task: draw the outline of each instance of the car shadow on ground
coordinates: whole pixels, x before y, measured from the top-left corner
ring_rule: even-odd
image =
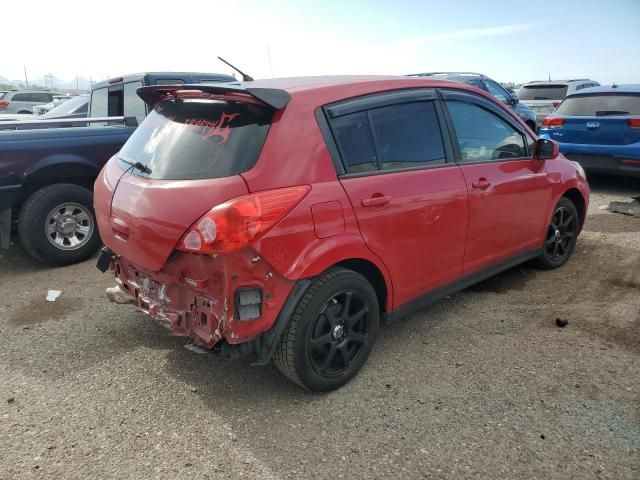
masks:
[[[587,175],[590,188],[593,193],[603,193],[615,195],[634,196],[640,195],[640,178],[632,177],[618,176],[598,174],[590,174]]]

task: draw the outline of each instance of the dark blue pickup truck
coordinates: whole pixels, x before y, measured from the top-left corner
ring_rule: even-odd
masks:
[[[87,125],[77,126],[77,120],[67,120],[69,126],[62,128],[66,122],[1,122],[0,141],[0,247],[9,248],[11,236],[16,230],[23,248],[36,259],[52,265],[66,265],[87,259],[100,247],[101,242],[94,218],[92,191],[94,181],[102,167],[110,157],[116,154],[148,112],[148,107],[137,95],[137,88],[149,85],[169,85],[236,81],[234,77],[220,74],[175,72],[134,74],[116,78],[96,84],[91,93]]]

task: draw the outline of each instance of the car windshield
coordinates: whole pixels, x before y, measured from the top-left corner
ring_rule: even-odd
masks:
[[[178,99],[160,102],[146,118],[122,148],[118,156],[140,163],[151,171],[141,173],[139,168],[135,173],[147,175],[152,178],[176,180],[220,178],[235,175],[248,170],[255,164],[266,138],[273,114],[272,110],[253,104],[238,102],[191,100]],[[131,168],[124,161],[123,168]]]
[[[88,95],[80,95],[72,98],[55,107],[41,117],[50,117],[64,115],[74,113],[78,110],[82,110],[83,106],[88,104]],[[86,112],[86,108],[83,110]]]
[[[533,85],[525,86],[519,90],[517,95],[520,100],[562,100],[566,95],[568,89],[568,85],[558,84],[537,84]]]
[[[566,98],[557,108],[556,113],[568,116],[591,116],[624,115],[629,114],[636,115],[640,115],[640,93],[636,95],[630,94],[624,94],[600,93],[602,94],[584,95],[577,95]]]

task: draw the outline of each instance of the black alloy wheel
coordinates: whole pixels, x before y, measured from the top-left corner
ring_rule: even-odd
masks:
[[[365,300],[358,292],[350,291],[344,291],[339,293],[325,303],[322,308],[309,338],[309,349],[310,361],[317,373],[325,377],[333,377],[341,375],[355,364],[366,345],[370,328],[371,316]]]
[[[577,210],[572,202],[567,198],[563,196],[554,210],[547,231],[542,251],[538,260],[538,264],[544,268],[556,268],[564,264],[569,258],[574,250],[579,232],[580,222]]]
[[[315,277],[294,309],[294,313],[285,328],[274,354],[274,364],[289,379],[306,388],[316,391],[329,391],[339,388],[357,375],[369,356],[378,331],[380,310],[375,290],[365,277],[353,271],[338,267],[334,267]]]

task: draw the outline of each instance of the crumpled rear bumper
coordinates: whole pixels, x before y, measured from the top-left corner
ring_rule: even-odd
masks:
[[[114,256],[110,268],[114,271],[117,284],[138,308],[169,329],[175,334],[191,338],[196,345],[210,349],[224,339],[230,344],[236,344],[252,340],[269,329],[273,325],[293,286],[294,282],[279,275],[261,258],[248,248],[241,252],[227,256],[199,255],[176,252],[160,271],[152,272],[141,268],[122,257]],[[260,288],[262,295],[261,316],[252,320],[240,320],[236,314],[236,293],[240,288]]]

